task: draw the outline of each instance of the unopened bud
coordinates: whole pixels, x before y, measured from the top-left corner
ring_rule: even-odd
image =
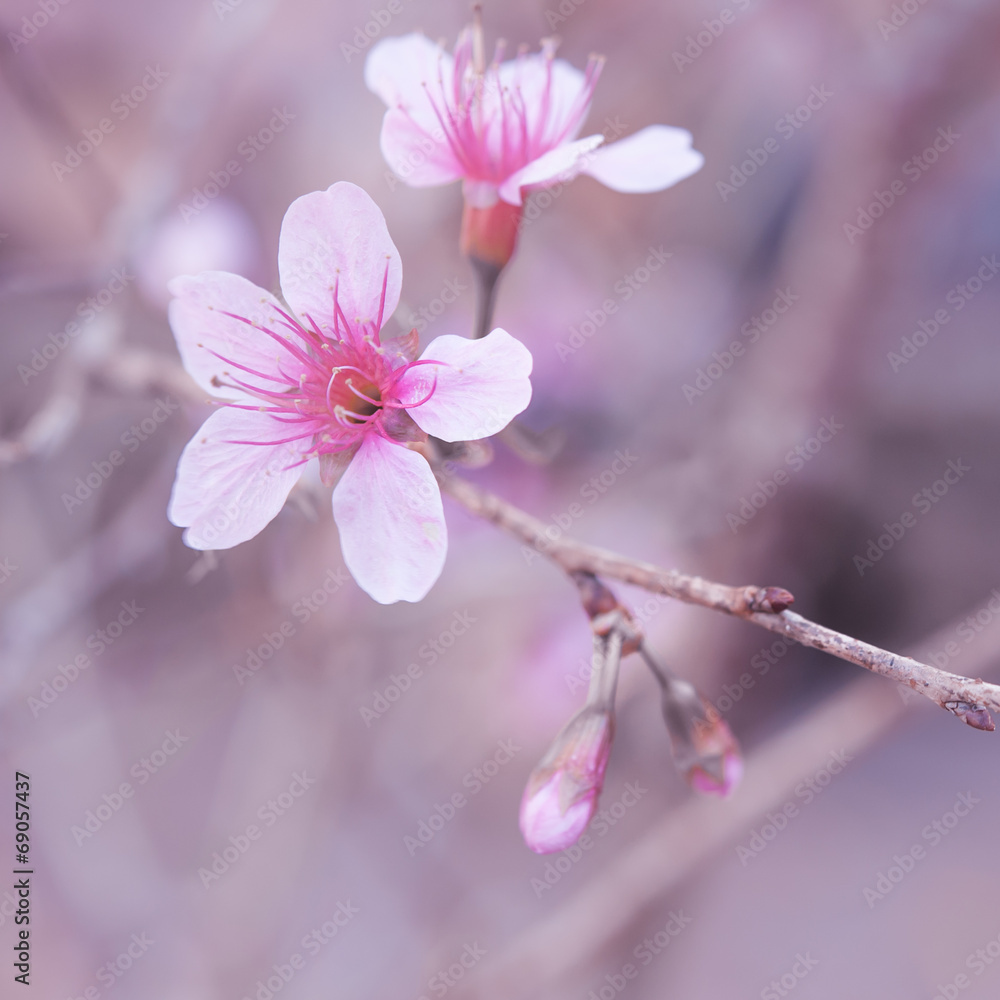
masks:
[[[576,842],[589,823],[596,809],[612,744],[615,718],[610,710],[587,706],[570,721],[559,734],[548,752],[529,777],[520,809],[520,827],[527,846],[539,854],[561,851]]]
[[[689,683],[670,677],[663,690],[663,713],[670,736],[672,751],[676,766],[682,771],[693,788],[699,792],[726,797],[734,791],[742,776],[743,763],[738,744],[729,727],[712,705]]]

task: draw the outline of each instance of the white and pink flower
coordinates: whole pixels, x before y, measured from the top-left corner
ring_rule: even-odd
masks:
[[[500,328],[478,342],[452,335],[438,337],[416,360],[417,332],[381,343],[380,329],[399,303],[402,266],[380,210],[363,190],[345,181],[296,199],[286,213],[280,234],[278,264],[284,303],[234,273],[212,272],[172,280],[169,317],[185,367],[203,389],[224,401],[183,450],[168,511],[171,522],[185,528],[184,542],[196,549],[224,549],[250,539],[278,514],[307,461],[316,457],[327,482],[341,476],[333,492],[333,509],[346,565],[361,587],[380,603],[421,600],[440,574],[448,545],[439,487],[427,459],[407,445],[433,435],[445,441],[474,440],[498,433],[530,400],[531,355],[523,345]]]
[[[649,192],[662,190],[698,171],[704,162],[701,154],[691,148],[692,134],[680,128],[654,124],[606,147],[601,132],[578,139],[604,59],[592,56],[584,73],[555,56],[555,40],[543,40],[540,53],[521,52],[514,60],[503,62],[504,44],[498,44],[492,62],[485,64],[481,26],[478,22],[461,33],[453,56],[419,32],[383,40],[372,48],[365,65],[365,84],[387,105],[381,132],[381,150],[392,171],[410,186],[423,187],[463,180],[467,210],[500,212],[502,219],[492,219],[493,229],[518,218],[524,192],[546,187],[585,172],[618,192]],[[483,222],[467,215],[465,227],[481,228]]]

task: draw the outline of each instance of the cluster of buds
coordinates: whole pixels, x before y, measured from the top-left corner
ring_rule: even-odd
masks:
[[[672,675],[653,659],[633,618],[608,589],[590,574],[578,572],[575,576],[594,632],[592,670],[586,704],[565,726],[529,777],[521,805],[520,825],[526,844],[537,853],[561,852],[579,839],[596,811],[614,737],[614,706],[621,656],[639,651],[661,686],[663,715],[668,729],[674,763],[696,791],[723,796],[731,794],[741,778],[743,766],[739,748],[729,728],[709,702],[691,684]]]

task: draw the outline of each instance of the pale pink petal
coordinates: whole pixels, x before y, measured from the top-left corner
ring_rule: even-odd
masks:
[[[289,437],[292,425],[279,422],[261,411],[223,407],[208,418],[182,452],[167,515],[173,524],[186,528],[184,543],[195,549],[225,549],[246,541],[260,532],[280,511],[291,489],[302,475],[301,455],[292,445],[240,444],[231,442],[280,440]]]
[[[350,323],[371,323],[377,333],[380,309],[383,323],[393,313],[398,303],[402,271],[399,254],[390,237],[381,211],[362,188],[347,182],[338,182],[325,191],[315,192],[300,197],[291,204],[284,217],[279,238],[278,262],[282,291],[287,302],[306,324],[309,317],[325,332],[334,333],[334,290],[341,309]]]
[[[258,328],[262,326],[284,336],[288,331],[280,325],[279,304],[274,297],[240,276],[220,271],[209,271],[196,276],[179,276],[169,283],[169,290],[175,297],[168,307],[168,316],[184,366],[200,387],[210,394],[226,399],[248,399],[242,389],[219,385],[217,379],[231,385],[234,378],[258,388],[274,389],[296,380],[301,364],[273,338]],[[282,380],[278,367],[291,378]]]
[[[597,793],[593,792],[572,803],[564,811],[560,789],[561,783],[567,779],[563,772],[557,770],[547,784],[532,794],[530,784],[523,797],[520,812],[519,825],[527,846],[536,853],[543,854],[558,852],[567,848],[576,842],[589,824],[597,805]]]
[[[386,161],[394,173],[407,184],[414,187],[434,186],[449,183],[464,176],[464,168],[452,149],[440,125],[427,132],[417,125],[402,110],[390,109],[385,113],[380,138],[381,150]]]
[[[695,173],[705,163],[702,154],[691,148],[692,136],[687,130],[663,125],[654,125],[594,152],[580,172],[588,174],[614,190],[626,193],[642,193],[662,190]]]
[[[447,549],[447,536],[439,487],[427,461],[418,453],[373,433],[367,435],[333,493],[333,514],[339,529],[344,562],[360,587],[379,603],[387,604],[402,600],[421,601],[441,573]]]
[[[551,58],[541,51],[502,63],[499,69],[500,83],[507,93],[506,100],[517,107],[522,104],[528,115],[528,130],[531,135],[538,135],[538,125],[544,114],[545,120],[544,132],[539,135],[541,149],[556,142],[574,139],[589,109],[590,89],[587,85],[585,74],[564,60]],[[495,100],[496,111],[499,115],[499,101]]]
[[[408,113],[416,125],[430,133],[441,124],[430,99],[431,94],[436,100],[443,94],[451,94],[453,89],[453,57],[421,33],[416,33],[384,39],[374,45],[365,62],[364,77],[366,86],[382,100],[390,110],[399,108]],[[439,101],[439,110],[444,110]]]
[[[500,198],[511,204],[518,205],[522,203],[522,188],[549,186],[557,182],[568,182],[584,169],[597,148],[603,141],[603,135],[596,134],[556,147],[513,174],[503,182],[499,190]]]
[[[398,389],[400,401],[408,405],[427,398],[407,411],[422,430],[445,441],[477,440],[497,433],[530,403],[532,390],[529,378],[534,360],[525,345],[498,327],[483,339],[475,340],[453,335],[444,335],[430,342],[420,360],[439,362],[410,367],[399,380]]]

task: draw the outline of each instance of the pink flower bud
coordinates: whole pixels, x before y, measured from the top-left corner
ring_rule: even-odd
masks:
[[[695,726],[695,743],[701,758],[688,769],[686,776],[688,781],[696,791],[726,797],[733,793],[743,775],[743,762],[738,745],[728,726],[712,709],[708,718],[714,717],[714,721]]]
[[[743,763],[738,744],[729,727],[716,710],[693,686],[676,678],[669,678],[663,691],[663,713],[670,735],[673,754],[676,764],[696,791],[726,797],[734,791],[742,777]]]
[[[575,716],[559,734],[548,752],[529,777],[520,809],[520,827],[527,846],[539,854],[561,851],[577,841],[592,818],[601,789],[613,739],[614,719],[612,711],[588,706]]]

